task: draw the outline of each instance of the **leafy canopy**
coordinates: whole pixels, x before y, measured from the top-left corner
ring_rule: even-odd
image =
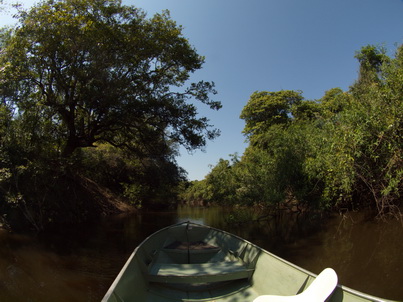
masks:
[[[240,117],[245,120],[245,127],[243,132],[247,137],[249,144],[239,161],[231,163],[221,159],[202,182],[192,188],[194,196],[199,192],[210,192],[202,195],[205,200],[219,203],[244,204],[248,205],[256,203],[262,205],[287,207],[295,205],[304,207],[311,206],[319,206],[322,210],[334,207],[353,209],[357,207],[372,206],[380,217],[386,216],[401,217],[400,209],[403,191],[403,45],[398,46],[395,57],[387,57],[385,48],[369,45],[362,48],[356,55],[360,65],[359,77],[347,92],[337,88],[329,89],[320,100],[304,100],[299,91],[254,92],[243,109]]]
[[[190,149],[203,147],[208,139],[216,137],[219,133],[217,129],[212,129],[207,118],[198,116],[196,106],[189,100],[196,99],[214,109],[220,109],[221,103],[210,100],[210,94],[215,94],[214,83],[203,82],[188,84],[190,74],[202,67],[204,60],[182,34],[182,28],[171,19],[168,10],[147,19],[143,11],[132,6],[123,6],[119,0],[45,0],[27,11],[20,11],[18,17],[19,24],[10,32],[1,35],[0,70],[0,92],[3,102],[16,109],[18,115],[30,115],[35,112],[39,123],[50,120],[52,136],[64,156],[69,156],[78,148],[93,146],[98,141],[110,143],[114,146],[128,148],[138,154],[151,154],[158,151],[161,145],[181,144]]]
[[[265,91],[259,92],[254,92],[251,96],[247,104],[243,109],[240,116],[241,119],[245,120],[245,127],[243,132],[248,136],[261,134],[268,130],[273,124],[286,124],[290,119],[291,111],[291,107],[300,103],[303,98],[301,92],[286,90],[275,92],[269,92]]]

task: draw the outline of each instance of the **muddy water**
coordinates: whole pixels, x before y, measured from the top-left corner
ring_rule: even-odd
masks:
[[[71,226],[53,230],[42,235],[22,234],[11,234],[0,230],[0,302],[99,301],[132,251],[144,238],[160,228],[177,222],[189,220],[217,227],[237,234],[269,250],[282,257],[316,273],[329,266],[334,268],[338,274],[341,283],[355,289],[385,298],[403,300],[403,227],[401,223],[395,220],[382,223],[368,219],[364,214],[356,213],[333,217],[324,224],[318,225],[312,218],[295,215],[279,217],[266,217],[255,223],[238,223],[258,217],[252,213],[229,212],[220,208],[193,208],[181,207],[177,211],[115,217],[106,219],[96,224]]]

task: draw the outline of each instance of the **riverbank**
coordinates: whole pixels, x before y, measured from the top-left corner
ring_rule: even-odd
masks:
[[[102,217],[108,217],[123,213],[135,213],[137,209],[119,196],[107,188],[100,185],[91,179],[79,175],[59,177],[53,186],[49,186],[43,189],[44,193],[37,188],[35,190],[44,196],[40,198],[34,195],[27,198],[21,197],[19,201],[12,204],[7,204],[3,209],[4,213],[0,213],[0,227],[9,230],[20,231],[33,230],[36,232],[42,232],[60,225],[68,226],[80,223],[90,222],[98,220]]]

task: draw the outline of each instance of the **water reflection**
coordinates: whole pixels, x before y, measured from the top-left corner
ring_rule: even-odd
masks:
[[[226,220],[225,218],[227,213],[225,208],[217,207],[199,207],[179,206],[177,210],[177,222],[190,221],[196,223],[203,224],[216,227],[217,228],[223,228],[226,224]]]
[[[330,266],[336,270],[342,283],[359,290],[386,298],[403,300],[403,289],[400,284],[403,279],[403,228],[399,222],[378,223],[366,220],[363,214],[353,213],[346,217],[336,216],[323,225],[319,225],[311,216],[292,215],[268,216],[252,223],[240,223],[231,218],[237,215],[250,220],[257,220],[261,214],[253,212],[235,212],[217,207],[203,208],[180,207],[177,211],[159,213],[153,212],[146,212],[139,215],[124,215],[106,219],[96,223],[56,229],[39,236],[12,234],[0,230],[0,302],[99,301],[106,291],[130,254],[139,243],[156,230],[174,223],[187,220],[212,226],[229,231],[249,240],[317,274],[325,267]]]
[[[343,217],[333,217],[319,232],[302,238],[287,248],[282,256],[314,272],[319,272],[325,266],[333,267],[339,273],[339,282],[355,289],[386,298],[402,300],[403,296],[402,282],[403,278],[403,242],[402,238],[403,228],[400,222],[395,220],[384,222],[368,220],[365,213],[350,213]]]

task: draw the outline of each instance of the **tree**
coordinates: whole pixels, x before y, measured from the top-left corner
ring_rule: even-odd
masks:
[[[243,133],[249,137],[255,135],[261,134],[268,130],[273,124],[285,124],[291,119],[291,110],[292,106],[300,103],[303,98],[300,92],[285,90],[275,92],[270,92],[264,91],[258,92],[254,92],[251,96],[247,104],[243,109],[241,113],[240,118],[245,120],[245,126]]]
[[[237,202],[236,197],[236,191],[237,185],[234,173],[234,167],[238,158],[234,157],[232,161],[221,159],[218,161],[217,165],[213,167],[209,174],[206,176],[205,183],[209,197],[210,197],[208,201],[224,204],[233,204]]]
[[[354,157],[354,173],[357,178],[356,188],[363,196],[367,195],[374,201],[381,216],[387,213],[400,214],[397,205],[403,191],[402,177],[403,173],[403,161],[402,157],[403,149],[403,92],[402,88],[403,70],[403,46],[398,47],[395,58],[390,58],[385,55],[383,50],[372,46],[362,47],[361,53],[357,57],[360,61],[361,66],[360,70],[366,70],[373,77],[367,77],[365,81],[359,81],[351,88],[354,94],[355,100],[350,111],[346,114],[344,123],[354,130],[350,135],[354,143],[350,147],[350,156]]]
[[[116,147],[128,148],[141,156],[160,152],[161,145],[176,143],[192,149],[204,146],[207,140],[218,136],[218,130],[212,129],[207,118],[198,116],[196,106],[188,101],[195,98],[213,109],[220,109],[220,103],[210,99],[210,94],[215,94],[214,83],[206,82],[192,83],[187,87],[183,87],[187,82],[191,73],[202,67],[204,60],[181,34],[182,28],[173,21],[167,11],[147,19],[144,12],[132,6],[123,6],[119,0],[45,0],[28,11],[20,11],[18,19],[19,25],[8,35],[2,35],[0,59],[0,94],[5,102],[17,107],[20,115],[30,114],[35,111],[46,120],[51,122],[54,140],[60,143],[61,154],[67,158],[78,148],[94,146],[97,141],[107,142]]]
[[[380,82],[382,77],[382,66],[389,63],[390,58],[386,54],[386,49],[372,45],[368,45],[361,48],[361,50],[356,53],[355,57],[359,62],[360,66],[359,71],[359,75],[358,79],[355,84],[351,87],[351,91],[357,98],[361,94],[365,94],[365,89],[369,86]]]
[[[356,56],[360,63],[360,76],[357,82],[351,87],[349,92],[343,93],[334,89],[328,91],[321,100],[322,107],[322,118],[319,122],[321,136],[312,141],[315,152],[312,160],[305,162],[311,176],[316,177],[323,186],[323,199],[336,204],[340,203],[348,207],[365,204],[376,206],[379,216],[390,214],[400,217],[398,205],[401,199],[402,190],[403,163],[402,159],[403,133],[402,124],[403,108],[402,79],[403,74],[402,45],[398,49],[395,58],[390,58],[384,55],[385,51],[374,46],[365,46]]]
[[[290,91],[268,92],[254,92],[240,115],[246,124],[243,132],[248,136],[249,144],[241,158],[231,165],[229,161],[221,159],[206,177],[201,188],[209,191],[211,199],[217,202],[249,205],[257,203],[270,207],[282,205],[296,204],[308,207],[317,206],[322,210],[333,208],[357,208],[369,206],[376,209],[378,217],[392,216],[401,219],[401,204],[403,187],[403,45],[398,47],[394,58],[386,56],[386,50],[370,45],[361,49],[356,56],[360,64],[360,72],[358,80],[345,92],[339,88],[329,89],[320,100],[303,100],[299,92]],[[193,194],[200,192],[200,188],[193,187]]]

